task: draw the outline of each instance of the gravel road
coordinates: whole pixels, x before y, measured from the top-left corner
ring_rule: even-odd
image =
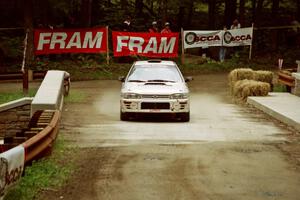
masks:
[[[99,81],[77,82],[72,83],[72,90],[79,90],[87,94],[87,100],[83,103],[69,103],[65,105],[63,115],[61,133],[71,145],[80,147],[80,156],[76,173],[61,190],[53,192],[45,192],[41,199],[47,200],[58,199],[79,199],[84,200],[109,199],[136,200],[147,199],[230,200],[287,200],[294,200],[299,199],[300,193],[299,187],[300,179],[297,157],[292,156],[290,152],[299,153],[298,150],[283,151],[291,142],[290,136],[296,135],[292,130],[252,108],[233,104],[228,93],[226,74],[206,75],[194,77],[195,80],[190,83],[191,97],[191,121],[187,123],[173,122],[162,120],[143,120],[135,122],[123,122],[119,120],[119,99],[120,81]]]

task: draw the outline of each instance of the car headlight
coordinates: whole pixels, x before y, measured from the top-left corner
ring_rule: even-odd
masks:
[[[125,93],[121,94],[121,97],[125,99],[140,99],[141,97],[141,95],[134,93]]]
[[[176,93],[174,94],[173,94],[170,96],[172,100],[173,99],[187,99],[188,98],[188,94],[186,93]]]

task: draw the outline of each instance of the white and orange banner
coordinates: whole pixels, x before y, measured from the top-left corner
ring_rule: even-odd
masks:
[[[76,29],[35,29],[34,34],[34,39],[35,55],[50,54],[73,53],[102,53],[108,51],[107,42],[107,31],[106,27],[102,28],[98,28]]]
[[[185,49],[190,48],[204,47],[217,46],[222,46],[222,39],[223,33],[221,30],[211,31],[191,31],[187,30],[189,31],[184,31],[183,37],[184,43],[184,47]]]
[[[178,49],[179,33],[167,33],[163,34],[157,33],[148,33],[126,32],[113,32],[112,34],[113,46],[114,56],[118,57],[119,56],[123,56],[138,55],[148,57],[178,57]]]
[[[250,28],[244,28],[234,29],[226,31],[223,31],[223,46],[229,46],[227,47],[238,46],[243,46],[252,45],[253,33],[253,27],[248,27]]]
[[[15,183],[21,178],[23,171],[24,167],[25,153],[24,147],[21,145],[18,146],[13,148],[0,154],[0,200],[2,196],[3,197],[7,189]]]
[[[229,47],[238,46],[252,45],[253,31],[253,27],[249,27],[247,28],[243,28],[235,29],[224,31],[225,30],[207,31],[193,31],[189,30],[183,32],[184,48],[184,49],[200,47],[205,48],[205,47],[218,46],[225,46]]]

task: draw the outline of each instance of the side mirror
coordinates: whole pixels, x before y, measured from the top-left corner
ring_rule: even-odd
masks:
[[[118,80],[122,82],[125,82],[125,76],[119,76]]]
[[[191,77],[185,77],[185,82],[189,82],[193,80],[193,78]]]

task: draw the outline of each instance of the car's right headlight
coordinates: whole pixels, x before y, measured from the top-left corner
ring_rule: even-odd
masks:
[[[134,93],[122,93],[121,96],[122,98],[127,99],[140,99],[141,97],[141,95]]]
[[[188,98],[188,94],[186,93],[177,93],[173,94],[169,97],[172,99],[187,99]]]

